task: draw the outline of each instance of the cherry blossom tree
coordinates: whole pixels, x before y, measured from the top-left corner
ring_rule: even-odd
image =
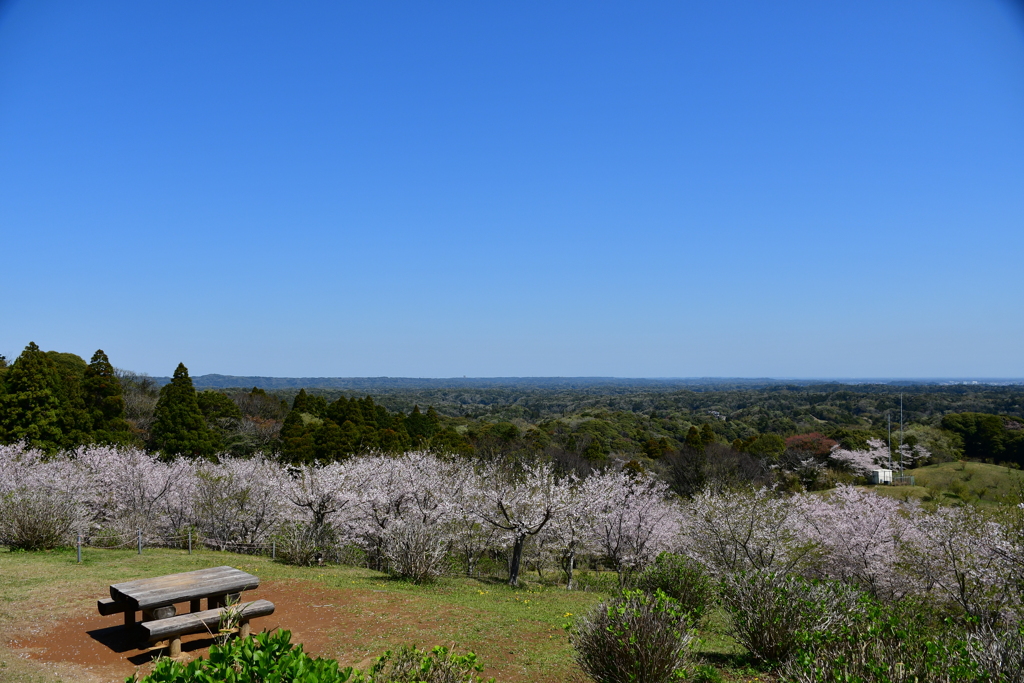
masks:
[[[376,468],[363,492],[363,508],[367,516],[367,527],[371,545],[380,551],[397,574],[419,581],[428,580],[442,573],[453,544],[457,520],[460,516],[464,491],[473,473],[467,462],[456,460],[444,460],[427,452],[409,452],[400,456],[375,458]]]
[[[794,503],[804,521],[802,528],[818,551],[814,569],[820,577],[843,581],[856,586],[883,600],[900,599],[916,589],[917,585],[905,571],[902,565],[907,547],[917,545],[921,539],[917,524],[922,513],[917,506],[850,486],[840,486],[827,496],[804,494],[794,498]]]
[[[541,532],[550,521],[563,509],[564,503],[562,491],[552,466],[548,464],[530,465],[516,465],[492,462],[483,466],[479,474],[480,480],[477,487],[480,497],[473,501],[475,515],[497,530],[506,532],[508,542],[512,544],[509,565],[509,586],[518,587],[523,550],[527,539]]]
[[[196,523],[204,537],[224,550],[233,545],[262,545],[270,532],[280,521],[283,509],[280,493],[282,472],[279,465],[262,455],[251,458],[221,457],[219,463],[205,464],[198,469],[194,501]]]
[[[1004,527],[979,510],[965,506],[961,507],[941,507],[931,514],[923,515],[919,518],[920,536],[918,547],[914,549],[909,567],[939,595],[959,606],[967,615],[985,623],[1016,620],[1019,614],[1021,597],[1012,566],[1007,565],[1005,554],[1000,552],[1006,539]]]
[[[650,564],[658,554],[671,548],[679,534],[681,516],[678,509],[671,501],[671,495],[667,484],[649,475],[610,470],[601,474],[593,475],[584,482],[582,495],[596,508],[594,531],[597,545],[605,556],[619,572],[621,581],[625,581],[629,573]]]
[[[92,517],[92,500],[95,484],[88,469],[76,461],[63,455],[45,459],[43,452],[19,444],[0,446],[0,541],[15,547],[30,549],[43,549],[70,542],[74,533],[85,532]]]
[[[93,499],[94,513],[93,521],[107,532],[123,538],[130,538],[140,529],[146,537],[160,536],[174,531],[168,527],[163,504],[182,480],[184,459],[165,463],[141,449],[106,446],[88,446],[77,449],[70,457],[89,470],[95,486]]]
[[[747,570],[764,570],[784,574],[799,570],[808,560],[814,544],[808,537],[803,520],[792,500],[768,488],[714,493],[707,490],[685,503],[681,538],[682,552],[705,564],[712,571],[720,575]]]
[[[837,445],[832,447],[829,457],[831,461],[856,473],[865,476],[872,470],[883,468],[887,469],[913,467],[915,463],[930,458],[931,454],[927,449],[919,445],[904,445],[896,450],[895,454],[891,458],[889,448],[882,439],[868,439],[868,450],[854,450],[844,449]]]
[[[597,547],[597,524],[599,517],[607,506],[607,501],[600,498],[601,487],[594,484],[587,486],[589,482],[597,482],[595,475],[582,482],[572,474],[560,481],[562,505],[560,513],[554,517],[543,533],[547,546],[551,547],[558,556],[567,580],[567,590],[572,590],[574,586],[574,570],[578,556],[595,551]]]

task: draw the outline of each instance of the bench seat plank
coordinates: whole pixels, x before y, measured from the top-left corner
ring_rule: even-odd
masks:
[[[239,622],[247,621],[251,619],[272,614],[275,609],[274,603],[263,599],[245,603],[240,603],[230,608],[221,608],[176,616],[140,624],[149,642],[175,638],[187,634],[208,631],[217,633],[223,613],[229,609],[236,610]]]
[[[134,610],[145,610],[182,602],[189,602],[202,598],[240,592],[257,588],[260,582],[258,577],[243,571],[227,566],[212,568],[110,585],[110,592],[112,600]]]
[[[108,616],[133,609],[122,603],[120,603],[111,598],[106,598],[97,600],[97,606],[99,614],[103,616]]]

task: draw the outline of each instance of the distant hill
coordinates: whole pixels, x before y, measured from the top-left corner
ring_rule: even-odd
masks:
[[[275,377],[209,374],[192,377],[194,385],[199,389],[258,388],[267,390],[330,389],[363,392],[444,389],[532,389],[565,390],[593,389],[602,387],[651,391],[668,391],[684,389],[752,389],[768,387],[832,385],[875,386],[999,385],[1020,385],[1022,380],[997,379],[970,381],[942,379],[803,379],[771,378],[627,378],[605,377],[473,377],[451,378],[373,377]],[[170,377],[153,377],[160,386],[170,382]]]
[[[813,380],[783,380],[764,378],[673,378],[663,379],[596,377],[509,377],[475,378],[331,377],[307,377],[301,378],[223,375],[219,374],[192,376],[193,385],[200,389],[248,388],[257,387],[267,390],[280,390],[306,388],[335,389],[357,391],[442,389],[530,388],[565,390],[601,387],[630,388],[654,390],[667,390],[700,387],[738,387],[751,388],[775,385],[796,385],[803,386],[819,383]],[[153,377],[160,386],[170,382],[170,377]]]

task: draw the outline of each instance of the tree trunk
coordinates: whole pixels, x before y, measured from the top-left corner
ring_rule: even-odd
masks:
[[[565,564],[565,569],[567,577],[567,590],[573,590],[575,551],[569,551]]]
[[[509,568],[509,585],[512,587],[518,587],[518,581],[522,556],[524,546],[526,538],[526,534],[521,534],[516,536]]]

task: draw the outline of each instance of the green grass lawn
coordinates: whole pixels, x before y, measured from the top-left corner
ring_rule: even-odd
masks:
[[[226,564],[254,573],[263,581],[317,594],[319,603],[334,595],[339,605],[348,598],[353,617],[373,599],[372,609],[392,611],[381,615],[383,626],[378,629],[356,628],[339,636],[339,659],[345,665],[365,664],[368,657],[403,644],[454,645],[458,651],[476,651],[497,681],[587,681],[573,660],[564,625],[603,599],[614,584],[614,575],[605,572],[599,577],[584,572],[581,579],[598,589],[572,592],[528,579],[523,587],[514,590],[497,579],[447,577],[428,585],[413,585],[364,568],[337,566],[302,568],[275,562],[266,557],[201,550],[192,555],[180,550],[147,548],[140,557],[135,551],[85,548],[81,565],[76,563],[74,549],[32,553],[0,551],[0,633],[23,632],[27,624],[52,624],[73,614],[94,615],[96,598],[105,596],[111,583]],[[697,654],[722,669],[728,680],[766,680],[747,668],[743,650],[725,634],[725,617],[714,612],[700,633],[702,642]],[[20,656],[0,641],[0,681],[74,681],[74,672],[55,672]]]
[[[984,508],[995,508],[1020,501],[1021,488],[1024,484],[1024,472],[1007,467],[975,462],[948,462],[909,470],[905,472],[915,477],[915,486],[869,486],[873,492],[903,500],[918,500],[928,508],[938,505],[957,505],[966,503]]]

